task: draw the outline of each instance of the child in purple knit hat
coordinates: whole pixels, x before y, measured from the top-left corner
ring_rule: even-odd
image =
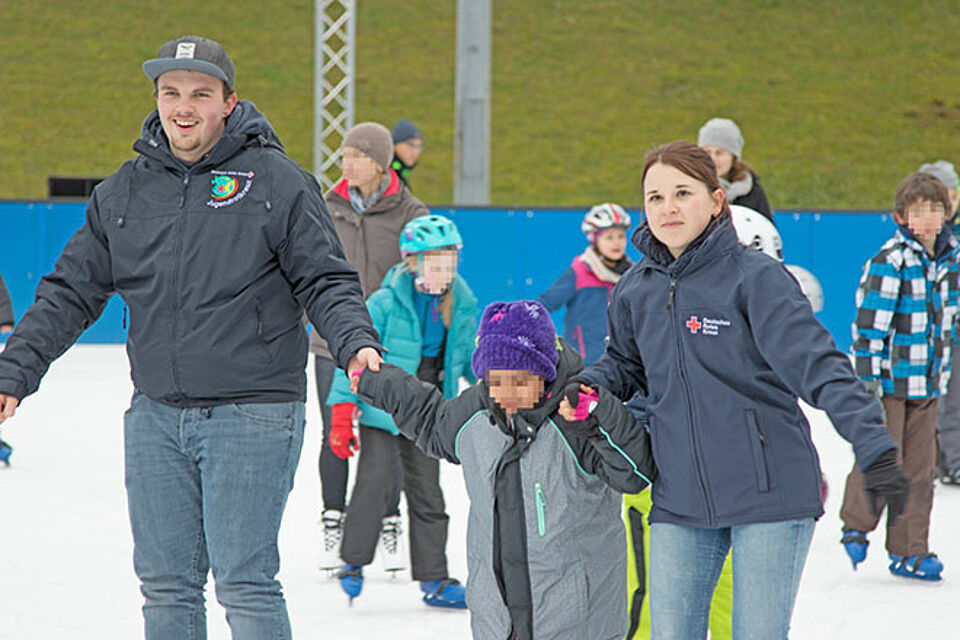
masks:
[[[360,399],[392,414],[399,430],[428,455],[462,465],[469,499],[467,604],[471,612],[472,637],[529,639],[559,637],[622,638],[627,629],[626,584],[626,550],[620,508],[621,492],[638,493],[656,476],[646,429],[623,404],[601,389],[585,412],[576,411],[577,422],[566,422],[558,413],[571,380],[584,367],[576,350],[557,336],[547,309],[536,300],[489,304],[481,319],[472,363],[478,382],[454,399],[444,399],[441,392],[388,363],[353,376]]]

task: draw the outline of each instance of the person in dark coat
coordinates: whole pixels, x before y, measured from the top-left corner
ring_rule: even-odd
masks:
[[[291,638],[290,624],[279,581],[278,531],[302,447],[306,388],[307,337],[302,321],[304,310],[343,368],[379,364],[379,342],[367,312],[357,272],[347,263],[315,178],[288,158],[267,119],[249,102],[236,99],[234,65],[219,42],[188,35],[166,43],[142,68],[153,83],[157,109],[148,115],[134,149],[138,154],[96,187],[87,207],[85,224],[68,243],[53,270],[38,286],[36,300],[20,321],[0,357],[0,420],[11,417],[20,401],[35,391],[48,368],[99,316],[110,297],[117,292],[131,311],[127,348],[135,393],[124,417],[125,477],[134,546],[134,567],[141,583],[146,638],[197,638],[206,636],[205,581],[212,568],[218,597],[235,638]]]
[[[478,381],[456,398],[444,399],[442,391],[389,364],[352,374],[360,399],[391,413],[399,431],[430,456],[461,464],[469,498],[467,603],[471,613],[472,636],[479,640],[590,639],[611,640],[623,638],[626,628],[626,547],[620,514],[621,492],[640,492],[656,475],[646,429],[627,407],[607,391],[585,392],[577,405],[582,410],[564,421],[559,412],[571,404],[565,392],[571,379],[582,370],[582,360],[568,342],[558,338],[546,308],[536,300],[490,303],[481,319],[471,366]]]
[[[14,313],[11,299],[1,274],[0,276],[0,333],[6,333],[12,331],[14,323]]]
[[[728,550],[733,549],[733,637],[787,638],[790,618],[816,519],[823,514],[818,456],[797,398],[826,411],[840,435],[851,442],[871,496],[895,513],[902,510],[908,487],[885,427],[880,403],[864,390],[849,361],[816,318],[798,284],[779,261],[739,243],[713,163],[705,150],[684,141],[657,147],[646,157],[642,175],[646,220],[633,235],[633,243],[645,257],[621,278],[611,295],[608,313],[609,341],[606,353],[574,380],[627,400],[643,394],[658,479],[652,483],[653,506],[650,515],[650,605],[653,636],[661,640],[706,638],[711,597]]]
[[[726,196],[726,201],[730,204],[742,205],[757,211],[773,221],[773,213],[758,175],[741,159],[744,142],[740,129],[734,121],[724,118],[713,118],[705,123],[698,132],[698,145],[708,152],[716,165],[717,174]]]
[[[410,187],[409,180],[410,175],[416,166],[423,149],[423,136],[421,130],[411,121],[404,119],[400,119],[395,124],[392,131],[392,138],[394,146],[394,157],[390,166],[396,173],[405,186]]]

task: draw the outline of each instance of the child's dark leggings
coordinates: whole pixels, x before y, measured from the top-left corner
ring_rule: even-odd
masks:
[[[423,454],[414,443],[401,436],[395,436],[382,429],[360,425],[360,451],[356,479],[347,511],[341,547],[341,557],[345,563],[362,566],[370,564],[373,558],[380,532],[382,518],[388,514],[396,490],[397,466],[403,466],[403,489],[408,503],[411,574],[414,580],[427,581],[447,578],[446,544],[449,518],[445,511],[445,502],[439,483],[439,462]]]

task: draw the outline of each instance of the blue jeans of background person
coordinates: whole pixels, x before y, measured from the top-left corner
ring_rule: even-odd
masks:
[[[278,536],[282,513],[292,484],[303,441],[304,405],[299,402],[264,404],[229,404],[198,408],[179,408],[161,404],[137,392],[125,417],[125,479],[134,545],[134,563],[145,601],[143,608],[146,640],[200,640],[206,638],[204,588],[208,571],[212,569],[218,602],[225,608],[233,639],[290,639],[290,624],[280,584],[275,578],[279,569]]]
[[[789,626],[802,572],[816,522],[812,519],[743,525],[726,528],[698,528],[655,522],[650,528],[650,605],[653,640],[693,640],[707,637],[710,602],[727,552],[732,546],[733,578],[733,637],[737,640],[780,640],[788,637]]]

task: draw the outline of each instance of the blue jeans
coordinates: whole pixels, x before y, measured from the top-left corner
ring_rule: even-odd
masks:
[[[303,440],[305,406],[299,402],[267,404],[229,404],[198,408],[178,408],[158,403],[137,392],[125,417],[125,479],[134,545],[134,565],[145,601],[143,608],[146,640],[201,640],[207,637],[204,592],[208,571],[212,568],[217,599],[224,608],[233,639],[289,639],[292,634],[280,583],[274,578],[279,570],[278,535],[282,513],[292,484]]]
[[[801,576],[816,522],[812,519],[754,524],[714,529],[689,527],[656,522],[650,526],[650,608],[653,640],[690,640],[707,638],[710,603],[727,552],[732,547],[733,590],[732,635],[735,640],[786,640]]]

